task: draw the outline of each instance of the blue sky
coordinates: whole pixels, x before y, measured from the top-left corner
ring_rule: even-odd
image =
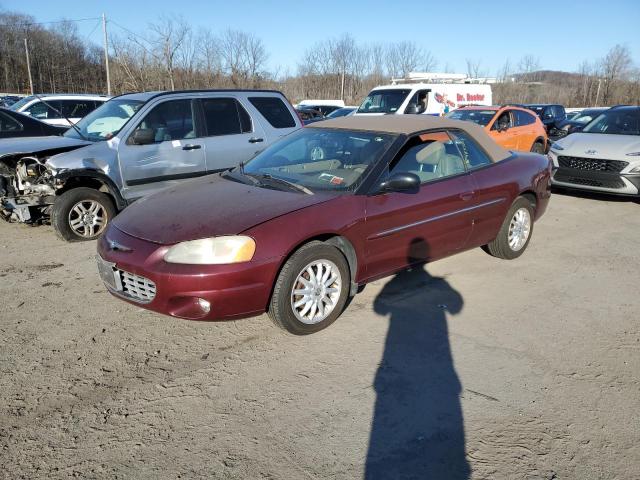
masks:
[[[254,0],[218,1],[135,0],[102,2],[87,0],[0,0],[0,8],[31,14],[39,21],[54,21],[64,17],[75,19],[99,16],[102,12],[119,24],[136,32],[144,32],[148,23],[163,15],[181,15],[195,28],[202,26],[218,31],[230,28],[249,31],[262,39],[269,53],[269,68],[290,68],[292,74],[305,49],[317,41],[348,32],[360,43],[412,40],[433,53],[438,60],[440,69],[448,64],[457,72],[464,73],[466,68],[465,58],[480,59],[488,74],[495,75],[508,57],[514,65],[526,53],[540,58],[541,67],[547,69],[575,71],[582,60],[592,60],[602,57],[615,43],[626,44],[630,49],[636,66],[640,66],[640,0],[561,0],[549,1],[495,0],[485,1],[461,0],[435,1],[321,0],[276,1]],[[101,31],[94,20],[78,23],[81,34],[97,43],[101,42]],[[113,34],[120,30],[112,24]]]

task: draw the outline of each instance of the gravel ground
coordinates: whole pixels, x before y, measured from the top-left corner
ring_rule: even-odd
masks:
[[[196,323],[164,317],[118,301],[104,291],[94,266],[95,243],[66,244],[56,239],[50,228],[0,224],[0,478],[84,478],[379,479],[413,478],[426,479],[640,479],[640,267],[640,205],[631,201],[555,194],[524,256],[512,262],[496,260],[478,249],[368,285],[336,323],[323,332],[303,338],[290,336],[273,327],[266,316],[226,323]]]

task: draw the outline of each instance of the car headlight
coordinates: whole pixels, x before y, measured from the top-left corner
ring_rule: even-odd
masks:
[[[553,143],[552,144],[550,148],[558,151],[564,150],[565,149],[556,142],[555,142]]]
[[[251,238],[247,236],[222,236],[182,242],[175,245],[168,250],[164,256],[165,261],[171,263],[208,265],[237,263],[250,261],[254,255],[255,249],[255,241]]]

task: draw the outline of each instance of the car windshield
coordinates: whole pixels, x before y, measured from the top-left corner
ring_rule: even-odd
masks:
[[[336,110],[335,110],[327,115],[327,118],[335,118],[339,117],[346,116],[351,113],[354,109],[355,108],[340,108]]]
[[[410,89],[391,89],[387,90],[374,90],[367,96],[358,109],[357,113],[395,113],[411,91]]]
[[[123,99],[115,99],[106,102],[79,121],[76,125],[77,129],[71,128],[64,133],[65,137],[80,139],[84,139],[92,141],[102,141],[112,139],[144,103],[144,101]]]
[[[620,135],[640,135],[640,109],[636,109],[631,110],[627,109],[613,110],[606,111],[598,116],[587,125],[582,132],[589,133],[611,134]]]
[[[595,118],[599,113],[603,113],[600,111],[584,111],[586,112],[581,112],[573,117],[571,120],[585,125]],[[571,119],[568,116],[567,119]]]
[[[37,98],[33,96],[29,96],[23,98],[12,104],[9,108],[10,110],[17,111],[22,107],[33,100]]]
[[[319,128],[303,128],[275,143],[259,154],[241,168],[237,168],[232,172],[236,175],[246,175],[266,188],[286,188],[288,183],[291,190],[295,188],[311,193],[324,190],[339,191],[350,191],[355,189],[361,182],[369,168],[378,161],[396,137],[390,134]]]
[[[459,109],[453,111],[446,115],[446,117],[456,120],[470,121],[482,126],[486,126],[496,114],[496,110],[486,110],[464,109]]]

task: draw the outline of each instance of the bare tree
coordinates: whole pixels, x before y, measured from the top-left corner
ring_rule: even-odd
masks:
[[[478,59],[474,59],[466,58],[467,75],[472,78],[478,78],[482,76],[481,66],[482,62]]]
[[[535,81],[535,74],[540,68],[540,63],[539,58],[529,54],[522,57],[518,65],[519,72],[524,82],[528,82]]]
[[[387,53],[387,68],[388,72],[391,77],[406,77],[411,71],[415,71],[419,65],[423,64],[425,59],[424,51],[414,42],[406,41],[401,42],[393,43],[388,46]]]
[[[191,30],[185,19],[181,18],[175,20],[168,17],[163,17],[158,24],[150,24],[149,27],[153,36],[151,43],[155,45],[159,53],[157,56],[163,59],[164,65],[169,78],[170,86],[171,90],[175,90],[174,68],[175,64],[176,56],[183,45],[189,37]]]
[[[618,81],[624,79],[628,74],[631,68],[632,64],[631,56],[628,47],[620,45],[615,45],[600,62],[604,82],[603,103],[608,104],[611,99],[611,93]]]

